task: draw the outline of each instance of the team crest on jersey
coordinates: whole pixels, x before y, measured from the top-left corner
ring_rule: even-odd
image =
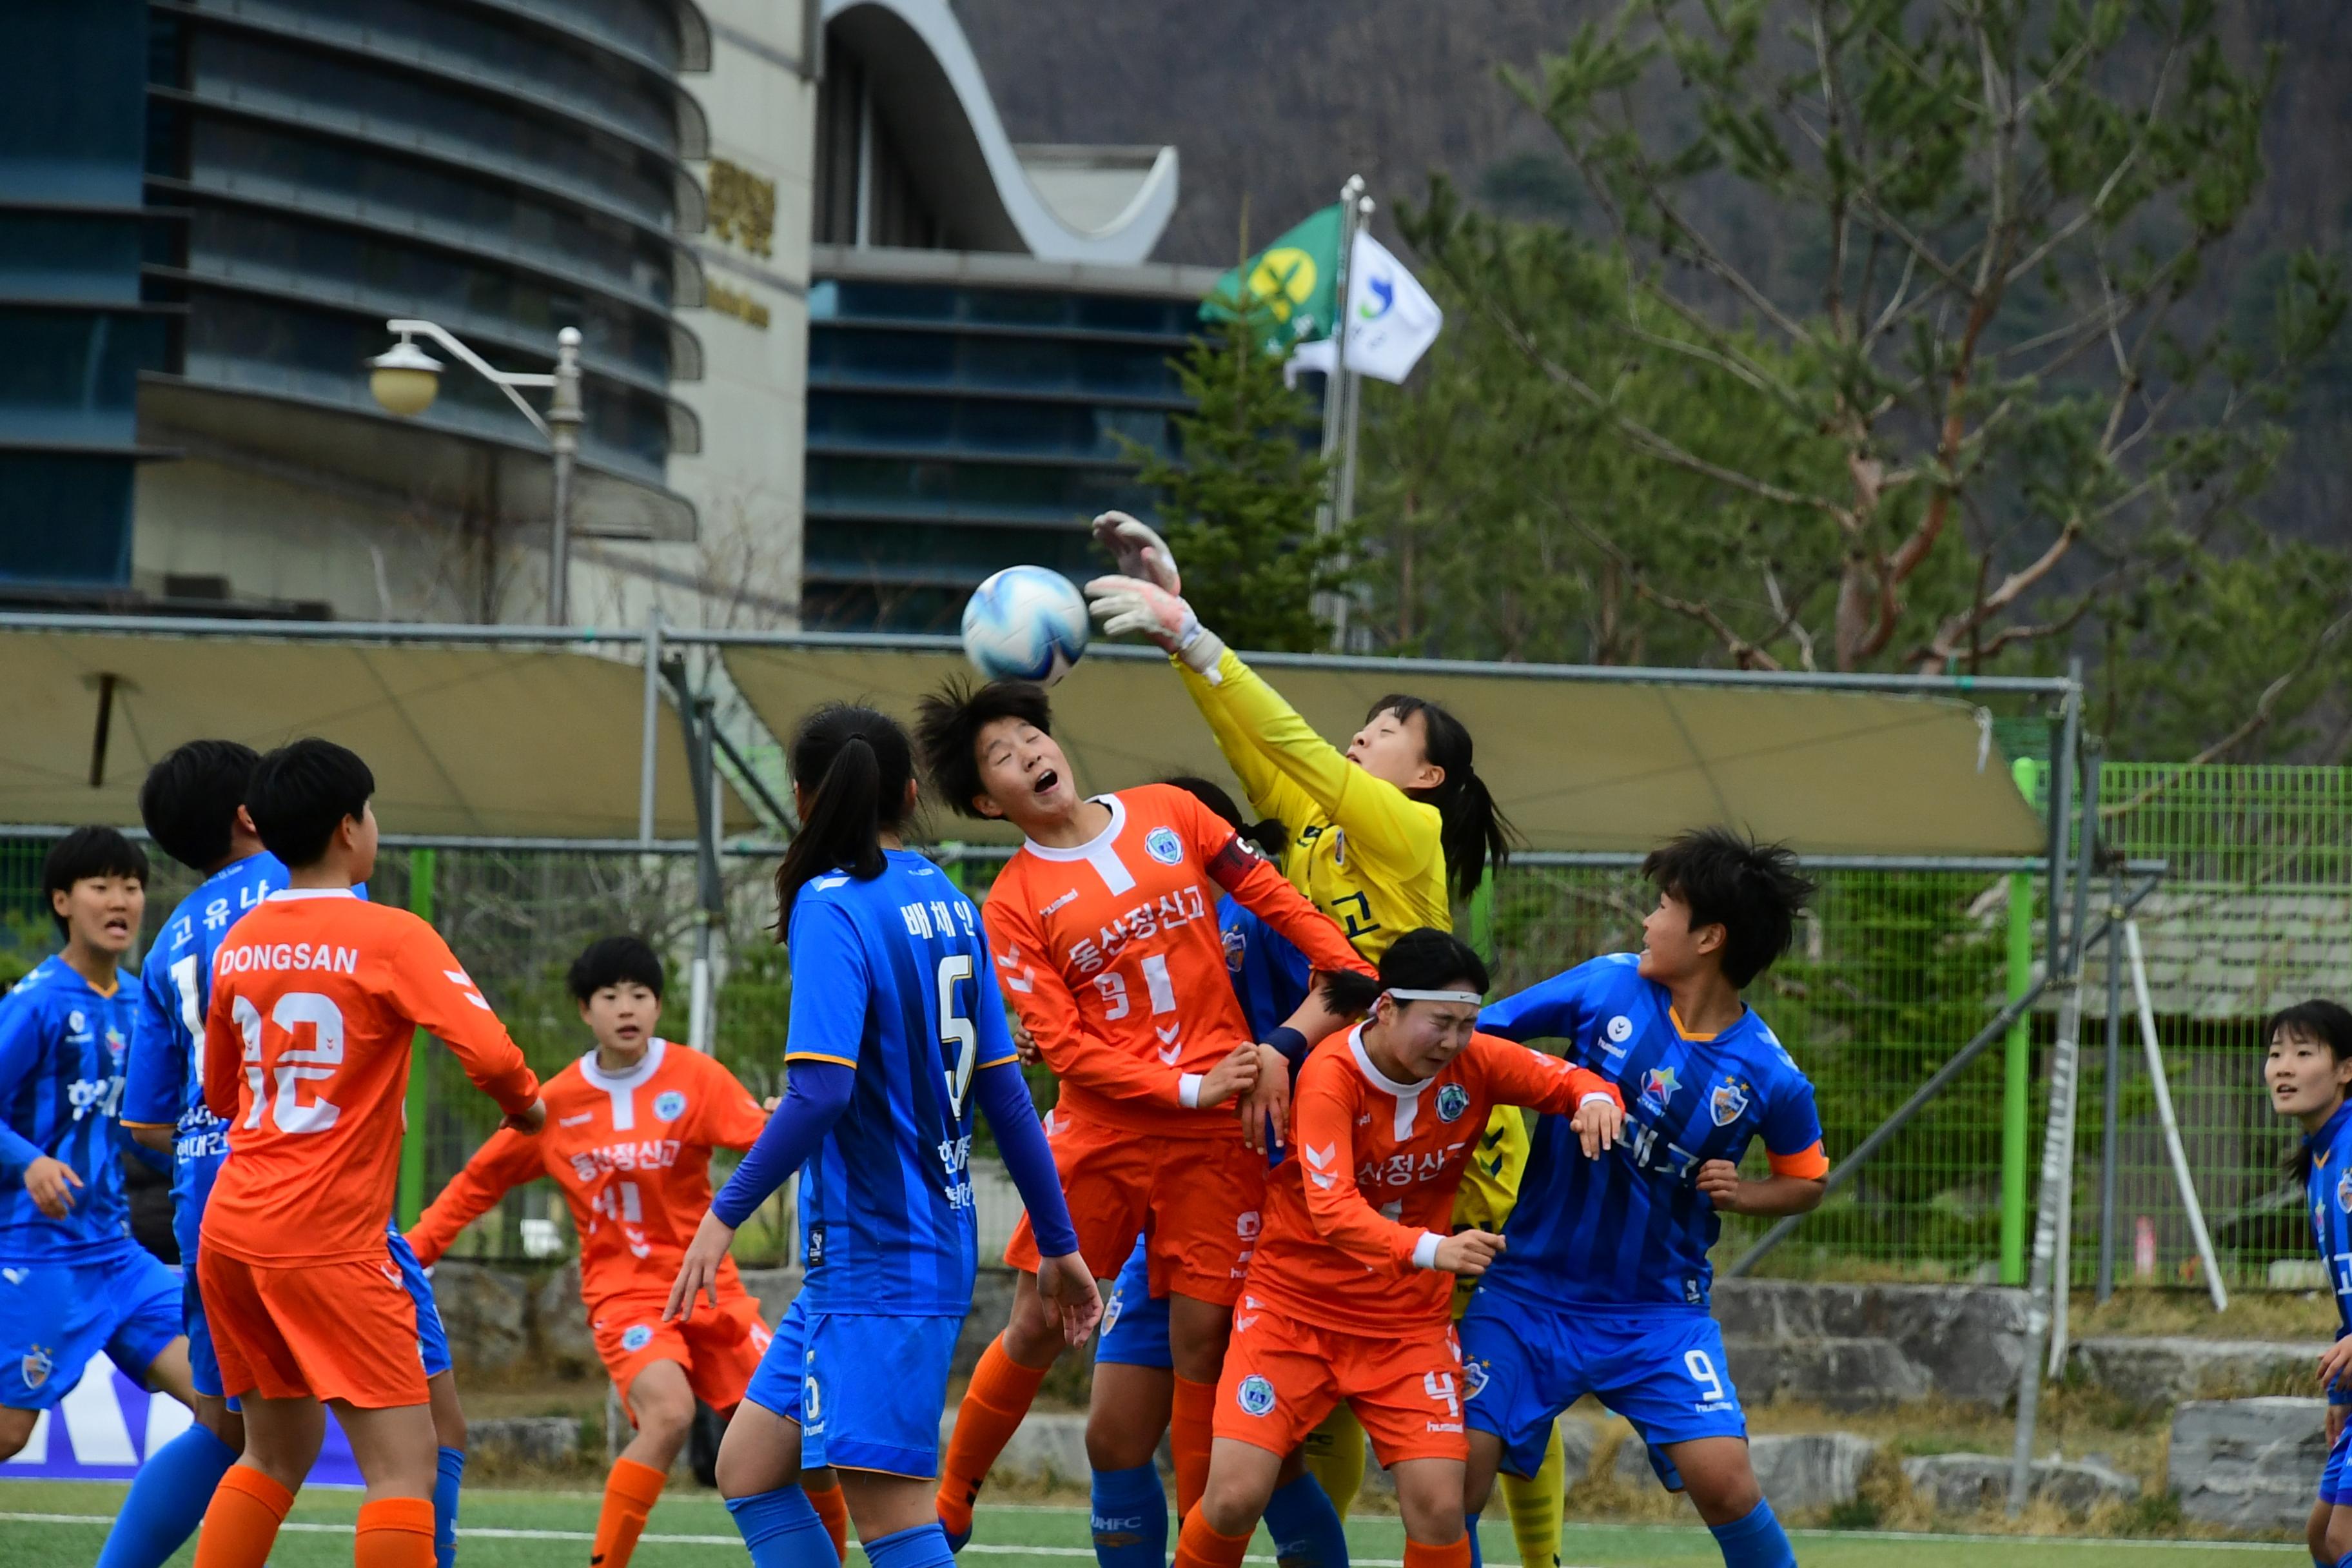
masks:
[[[644,1350],[653,1340],[653,1330],[644,1323],[630,1326],[622,1335],[621,1343],[624,1351],[632,1353]]]
[[[1745,1112],[1751,1101],[1747,1086],[1735,1079],[1728,1079],[1714,1089],[1710,1100],[1710,1111],[1715,1124],[1719,1127],[1730,1125]]]
[[[1182,859],[1182,846],[1181,838],[1173,829],[1163,826],[1151,829],[1146,837],[1145,848],[1151,858],[1164,865],[1172,866],[1180,864]]]
[[[1252,1374],[1242,1381],[1237,1390],[1237,1402],[1244,1413],[1254,1417],[1262,1417],[1274,1410],[1277,1397],[1270,1383],[1263,1375]]]
[[[673,1089],[664,1091],[656,1098],[653,1106],[654,1116],[659,1121],[673,1121],[684,1115],[688,1101],[682,1092]]]
[[[37,1389],[45,1384],[54,1369],[54,1363],[48,1352],[45,1348],[36,1345],[20,1358],[20,1378],[27,1389]]]
[[[69,1031],[77,1036],[85,1033],[88,1026],[86,1016],[79,1009],[68,1011],[68,1019]]]
[[[1643,1102],[1664,1110],[1680,1086],[1675,1069],[1669,1066],[1651,1068],[1646,1075],[1642,1094]]]
[[[1438,1113],[1442,1121],[1449,1123],[1459,1120],[1468,1108],[1470,1097],[1465,1088],[1458,1083],[1449,1083],[1442,1087],[1435,1101]]]
[[[2336,1191],[2337,1201],[2340,1209],[2348,1214],[2352,1214],[2352,1169],[2347,1169],[2338,1182]]]
[[[1240,973],[1244,967],[1247,947],[1246,932],[1235,926],[1222,932],[1222,942],[1226,963],[1230,973]]]

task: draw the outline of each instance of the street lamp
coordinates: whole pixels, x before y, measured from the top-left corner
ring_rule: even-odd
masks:
[[[400,339],[388,352],[369,361],[371,393],[384,410],[404,419],[421,415],[436,398],[442,364],[413,342],[414,336],[424,335],[499,388],[550,443],[553,460],[549,608],[549,624],[562,626],[568,620],[569,515],[572,473],[583,416],[581,396],[580,331],[568,326],[557,333],[556,367],[552,374],[497,371],[444,328],[427,320],[391,319],[385,326]],[[544,418],[521,395],[520,388],[547,388],[552,395]]]

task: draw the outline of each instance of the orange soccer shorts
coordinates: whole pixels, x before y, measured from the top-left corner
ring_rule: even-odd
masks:
[[[1238,1137],[1169,1139],[1090,1123],[1057,1110],[1048,1121],[1047,1133],[1082,1253],[1097,1279],[1114,1279],[1133,1249],[1138,1232],[1147,1233],[1150,1291],[1155,1297],[1171,1292],[1225,1306],[1236,1300],[1256,1242],[1265,1181],[1265,1155],[1247,1149]],[[1025,1214],[1005,1251],[1004,1261],[1012,1268],[1034,1273],[1041,1259]]]
[[[772,1337],[756,1301],[737,1283],[722,1280],[717,1311],[699,1300],[690,1319],[663,1323],[667,1292],[631,1293],[599,1299],[589,1307],[590,1325],[598,1353],[625,1406],[635,1379],[651,1363],[667,1361],[684,1367],[697,1399],[724,1415],[740,1401]]]
[[[383,1253],[370,1259],[278,1266],[250,1263],[205,1246],[198,1254],[199,1284],[221,1371],[224,1394],[342,1400],[363,1409],[426,1405],[429,1395],[417,1334],[416,1307],[396,1266]]]
[[[1462,1364],[1452,1326],[1444,1322],[1405,1331],[1401,1337],[1364,1335],[1327,1329],[1268,1310],[1247,1297],[1237,1309],[1217,1391],[1213,1433],[1286,1456],[1343,1401],[1354,1412],[1384,1468],[1410,1459],[1436,1458],[1466,1461],[1467,1445],[1462,1410]]]

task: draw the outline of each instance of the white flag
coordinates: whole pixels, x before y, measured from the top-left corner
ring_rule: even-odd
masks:
[[[1349,257],[1346,356],[1349,370],[1392,383],[1402,383],[1442,330],[1443,311],[1412,275],[1369,232],[1357,233]]]

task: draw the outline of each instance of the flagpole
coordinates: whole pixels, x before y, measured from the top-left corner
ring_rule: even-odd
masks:
[[[1365,183],[1360,175],[1351,175],[1340,189],[1341,216],[1334,291],[1336,321],[1330,333],[1336,353],[1333,370],[1325,376],[1321,457],[1328,466],[1323,500],[1317,510],[1317,535],[1328,537],[1341,526],[1340,505],[1352,505],[1351,494],[1343,500],[1339,481],[1347,438],[1346,408],[1352,376],[1346,371],[1346,343],[1349,321],[1349,269]],[[1344,595],[1323,591],[1316,595],[1315,613],[1334,626],[1334,648],[1344,648],[1348,605]]]
[[[1346,326],[1349,314],[1347,293],[1341,294],[1341,325],[1339,355],[1345,405],[1343,433],[1335,510],[1335,527],[1343,532],[1353,521],[1363,375],[1348,368]],[[1369,195],[1360,195],[1354,205],[1354,223],[1343,225],[1351,259],[1354,236],[1369,227],[1375,203]],[[1335,647],[1346,652],[1351,596],[1338,595]],[[1349,285],[1346,268],[1340,273],[1343,289]]]

